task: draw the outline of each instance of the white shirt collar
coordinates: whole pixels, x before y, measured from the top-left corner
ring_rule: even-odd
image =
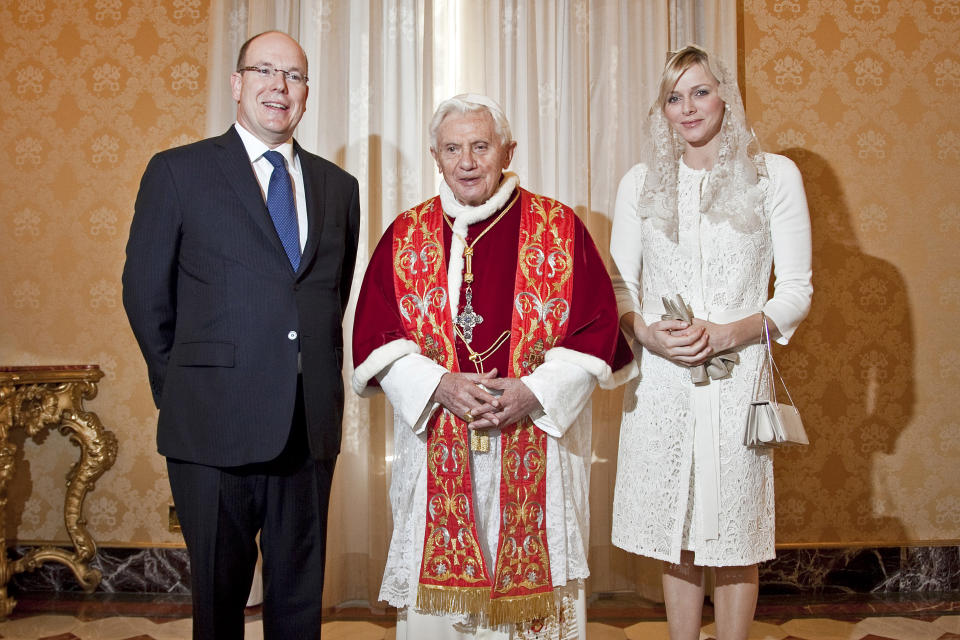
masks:
[[[237,121],[234,126],[240,136],[251,163],[255,162],[261,158],[266,151],[271,150],[271,148],[253,134],[246,129]],[[280,153],[285,158],[288,170],[293,170],[296,166],[292,137],[272,150]]]

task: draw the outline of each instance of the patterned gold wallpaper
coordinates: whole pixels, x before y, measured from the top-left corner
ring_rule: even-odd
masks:
[[[201,137],[204,118],[207,2],[199,0],[6,0],[0,4],[0,114],[0,175],[3,182],[0,194],[0,363],[7,365],[74,363],[98,363],[106,374],[98,398],[88,404],[118,437],[121,448],[115,465],[99,482],[85,503],[89,528],[99,543],[180,543],[180,537],[165,530],[169,492],[162,458],[155,453],[155,414],[146,383],[146,370],[122,310],[120,280],[127,232],[140,176],[152,152]],[[22,539],[66,539],[62,513],[66,474],[78,451],[56,432],[34,442],[15,432],[14,441],[23,444],[27,458],[18,464],[7,517],[8,535]]]
[[[960,350],[956,336],[960,320],[960,178],[960,4],[957,0],[843,1],[746,0],[743,4],[743,43],[747,109],[764,148],[790,156],[802,170],[811,209],[814,244],[814,296],[811,314],[789,347],[776,352],[814,443],[809,449],[778,454],[776,461],[778,543],[952,540],[960,539],[960,490],[956,481],[960,450]]]
[[[956,176],[960,163],[960,4],[957,0],[837,1],[743,0],[742,21],[747,108],[764,148],[790,155],[803,170],[814,223],[815,296],[812,312],[791,345],[776,352],[815,443],[806,450],[780,453],[777,458],[778,542],[790,544],[954,540],[960,538],[960,493],[955,478],[960,449],[960,354],[955,327],[960,325],[960,180]],[[201,137],[204,118],[208,3],[198,0],[8,0],[0,4],[0,114],[0,256],[0,364],[99,363],[107,374],[93,408],[120,439],[120,455],[86,502],[89,527],[100,544],[179,544],[165,528],[169,492],[162,459],[155,452],[155,412],[149,397],[144,366],[121,308],[119,279],[126,235],[140,174],[152,152]],[[65,539],[61,511],[66,473],[77,451],[56,433],[35,442],[14,434],[25,448],[8,509],[8,532],[22,540]],[[608,490],[598,473],[592,491]]]

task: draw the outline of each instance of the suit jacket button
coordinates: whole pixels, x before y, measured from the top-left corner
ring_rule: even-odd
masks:
[[[289,340],[296,340],[298,336],[297,332],[295,331],[290,331],[287,336]]]

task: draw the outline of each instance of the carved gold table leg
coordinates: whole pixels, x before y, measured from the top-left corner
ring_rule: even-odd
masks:
[[[17,601],[7,595],[7,585],[14,572],[8,561],[6,550],[6,536],[5,527],[6,521],[5,517],[0,517],[0,544],[3,544],[3,552],[0,556],[0,618],[6,618],[12,611]],[[0,445],[0,514],[5,513],[7,500],[6,495],[6,488],[12,476],[14,466],[15,446],[5,441],[7,431],[5,423],[0,423],[3,432],[2,436],[3,441]],[[5,389],[0,389],[1,396]]]
[[[118,447],[115,435],[104,428],[97,414],[83,410],[83,401],[93,399],[97,393],[96,382],[104,375],[96,366],[25,368],[0,368],[0,510],[6,506],[6,488],[13,474],[13,464],[16,447],[7,441],[9,430],[15,427],[24,428],[28,435],[34,436],[44,429],[54,426],[74,444],[80,448],[80,457],[67,474],[67,489],[64,507],[65,525],[74,547],[73,553],[51,546],[33,548],[19,559],[10,563],[6,553],[0,554],[0,618],[8,616],[17,602],[6,593],[9,579],[17,573],[34,570],[44,562],[57,561],[69,567],[83,588],[89,592],[94,590],[101,580],[101,572],[88,566],[96,553],[96,544],[86,528],[82,513],[84,499],[96,481],[115,461]],[[6,547],[4,524],[0,518],[0,542]]]
[[[1,516],[6,513],[7,496],[6,489],[13,475],[16,450],[16,446],[6,441],[13,422],[13,401],[15,393],[15,387],[11,384],[0,384],[0,542],[3,546],[0,555],[0,618],[6,618],[12,611],[17,601],[7,595],[7,585],[13,574],[12,568],[9,563],[6,551],[6,518]]]

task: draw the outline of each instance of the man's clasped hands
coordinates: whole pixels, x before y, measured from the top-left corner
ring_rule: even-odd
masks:
[[[443,375],[433,395],[432,399],[468,423],[471,429],[485,429],[508,426],[541,408],[540,402],[530,389],[518,378],[507,378],[497,377],[497,369],[482,373],[468,373],[448,372]]]

